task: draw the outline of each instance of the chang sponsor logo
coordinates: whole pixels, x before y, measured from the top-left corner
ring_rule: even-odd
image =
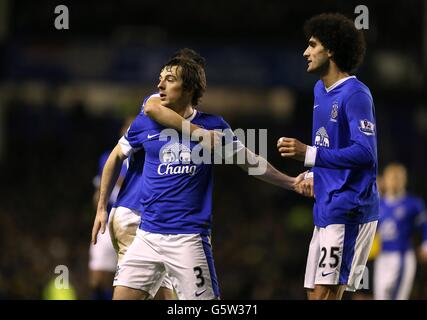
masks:
[[[316,133],[315,141],[315,145],[318,146],[324,147],[328,147],[330,146],[330,142],[329,137],[324,127],[321,127]]]
[[[160,151],[160,160],[162,163],[158,166],[157,173],[162,176],[167,175],[188,174],[192,176],[196,173],[197,167],[195,164],[191,164],[191,152],[190,148],[184,145],[177,142],[173,142],[162,147]]]
[[[214,164],[243,164],[248,166],[248,175],[263,175],[267,170],[267,129],[237,129],[233,131],[229,127],[223,130],[217,129],[213,130],[217,133],[212,145],[210,130],[202,129],[194,130],[190,136],[186,134],[182,136],[177,130],[168,128],[161,131],[159,137],[159,141],[170,142],[161,148],[158,155],[160,163],[158,170],[158,175],[187,173],[191,175],[195,174],[198,165],[203,164],[207,165]],[[190,124],[184,123],[181,132],[190,132]],[[191,149],[188,147],[192,141],[197,142]],[[258,149],[258,154],[250,151]],[[177,142],[182,140],[181,144]]]

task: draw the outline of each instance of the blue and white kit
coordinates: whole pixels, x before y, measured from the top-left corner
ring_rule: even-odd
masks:
[[[416,271],[416,258],[412,244],[413,236],[416,231],[422,231],[423,246],[427,246],[427,214],[424,201],[417,197],[407,194],[397,199],[390,200],[385,197],[380,200],[380,217],[378,227],[378,231],[381,241],[381,252],[377,257],[374,264],[374,298],[377,300],[404,300],[409,299]]]
[[[197,141],[186,140],[179,133],[164,136],[165,128],[141,112],[132,124],[127,133],[119,142],[124,154],[129,155],[142,149],[146,152],[142,180],[142,191],[140,197],[142,209],[142,219],[135,240],[129,248],[119,266],[114,284],[146,291],[152,295],[158,288],[165,274],[170,277],[179,299],[212,299],[220,296],[210,240],[212,219],[213,163],[209,163],[194,161],[195,154],[205,152]],[[195,110],[187,120],[207,130],[231,130],[229,125],[220,117]],[[223,145],[233,144],[233,153],[238,152],[243,147],[236,138],[232,137],[230,141],[223,141]]]
[[[314,87],[314,99],[312,145],[308,147],[305,160],[305,166],[310,167],[314,181],[315,204],[313,210],[315,227],[307,261],[305,287],[313,289],[315,284],[347,285],[347,290],[353,291],[358,288],[373,240],[377,224],[379,200],[376,182],[377,168],[377,150],[375,112],[372,96],[368,88],[353,75],[338,81],[327,89],[320,79]]]

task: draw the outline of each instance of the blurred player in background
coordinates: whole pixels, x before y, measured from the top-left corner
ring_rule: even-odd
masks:
[[[96,300],[111,300],[112,296],[112,283],[117,266],[117,255],[111,241],[110,234],[107,229],[104,234],[99,234],[96,240],[97,246],[91,243],[89,251],[89,283],[92,293],[92,298]],[[116,183],[113,188],[107,203],[107,211],[109,214],[116,200],[125,177],[127,169],[127,160],[122,166]],[[103,153],[99,160],[99,169],[98,174],[93,180],[95,191],[93,198],[95,208],[97,207],[99,196],[99,191],[102,172],[111,150],[110,150]],[[123,135],[130,124],[130,122],[122,128],[121,133]]]
[[[135,299],[146,298],[156,291],[166,272],[171,277],[177,294],[180,299],[210,299],[219,298],[219,289],[214,266],[210,241],[211,225],[212,163],[193,163],[191,150],[199,144],[193,140],[186,145],[180,137],[171,137],[170,141],[159,140],[160,132],[165,128],[152,120],[142,112],[133,123],[126,136],[122,138],[110,157],[115,159],[115,172],[117,172],[121,162],[132,152],[144,148],[146,153],[143,175],[144,185],[142,199],[144,211],[142,221],[136,237],[120,264],[115,281],[114,299]],[[222,118],[200,112],[194,108],[203,94],[206,84],[204,70],[191,59],[171,59],[162,69],[158,87],[162,105],[175,110],[184,118],[208,130],[219,129],[230,129],[228,125]],[[245,156],[252,157],[266,165],[266,172],[257,178],[292,190],[295,179],[284,175],[276,170],[263,159],[253,154],[232,136],[228,143],[232,145],[230,157],[240,152],[245,152]],[[106,212],[100,206],[94,224],[93,236],[105,226]],[[101,186],[101,192],[113,184],[115,174],[106,167],[103,173],[103,181],[107,184]],[[249,165],[245,163],[241,167],[247,171]]]
[[[306,167],[313,167],[311,177],[307,175],[307,181],[302,182],[300,187],[305,194],[311,195],[313,183],[315,199],[314,209],[314,222],[315,226],[309,250],[304,284],[309,299],[341,299],[344,290],[354,291],[358,289],[374,237],[378,218],[378,208],[379,202],[376,182],[377,168],[377,150],[374,105],[370,90],[352,74],[362,62],[365,51],[365,43],[362,31],[356,29],[353,21],[340,14],[322,14],[309,19],[304,26],[308,46],[303,55],[308,61],[307,72],[317,74],[320,78],[314,88],[312,146],[307,146],[296,139],[283,137],[279,139],[277,147],[283,157],[303,161]]]
[[[374,299],[383,300],[404,300],[409,299],[411,292],[416,271],[416,256],[412,244],[414,232],[421,228],[423,242],[419,249],[419,258],[421,262],[427,262],[427,214],[424,202],[423,200],[406,192],[407,176],[406,168],[402,164],[392,163],[387,166],[384,170],[383,179],[383,188],[384,192],[380,202],[380,217],[378,227],[378,232],[381,245],[381,250],[375,261],[374,268]]]

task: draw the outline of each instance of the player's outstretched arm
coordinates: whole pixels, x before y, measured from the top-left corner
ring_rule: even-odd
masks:
[[[153,120],[166,127],[174,129],[186,135],[191,137],[191,135],[197,134],[200,136],[204,134],[199,131],[206,131],[209,133],[210,139],[205,139],[201,141],[203,147],[210,149],[214,148],[214,146],[220,142],[221,136],[216,131],[212,130],[207,130],[203,129],[187,120],[173,110],[160,104],[162,103],[158,96],[154,95],[149,98],[144,105],[144,114],[151,118]]]
[[[240,168],[252,175],[256,178],[263,181],[283,188],[288,190],[292,190],[296,191],[295,187],[298,183],[302,181],[304,177],[302,174],[297,177],[292,177],[282,173],[272,166],[267,160],[244,147],[235,155],[238,158],[244,156],[245,162],[241,164],[238,164]],[[250,169],[255,169],[252,174]]]
[[[155,96],[151,96],[146,102],[144,106],[144,114],[146,115],[155,121],[166,127],[174,129],[184,134],[191,135],[191,133],[200,128],[188,121],[173,110],[162,105],[161,104],[160,97]]]
[[[300,182],[296,184],[295,189],[296,187],[296,192],[304,196],[309,197],[315,197],[314,192],[314,183],[313,172],[311,172],[307,171],[302,173],[298,176],[303,176],[303,178]]]
[[[97,211],[92,231],[92,243],[96,245],[97,234],[101,229],[101,234],[105,232],[106,225],[108,217],[107,207],[108,205],[108,200],[120,174],[121,169],[124,161],[127,157],[121,150],[120,145],[116,145],[106,162],[102,173]]]

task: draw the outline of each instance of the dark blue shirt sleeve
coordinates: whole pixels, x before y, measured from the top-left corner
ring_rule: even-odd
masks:
[[[229,124],[221,117],[220,116],[219,123],[214,127],[217,129],[221,129],[224,135],[222,139],[221,145],[222,147],[222,157],[224,158],[228,158],[234,155],[242,149],[244,148],[244,146],[231,128]]]
[[[229,124],[221,117],[219,120],[219,124],[218,124],[216,129],[221,129],[224,134],[224,136],[222,140],[222,145],[224,146],[230,143],[233,143],[233,141],[237,140],[237,139]]]
[[[143,146],[142,141],[143,143],[142,135],[145,129],[144,121],[143,120],[145,116],[144,114],[139,114],[132,123],[129,129],[125,135],[125,138],[129,143],[132,148],[143,148]]]
[[[370,96],[363,92],[357,92],[351,96],[345,105],[345,112],[349,126],[350,136],[350,145],[344,148],[332,150],[324,147],[318,147],[315,163],[315,167],[320,167],[336,169],[368,168],[373,166],[377,163],[376,136],[376,128],[373,103]]]
[[[158,91],[156,92],[155,92],[150,95],[145,97],[142,103],[141,107],[140,112],[143,113],[144,108],[147,102],[151,97],[155,95],[159,95]]]

